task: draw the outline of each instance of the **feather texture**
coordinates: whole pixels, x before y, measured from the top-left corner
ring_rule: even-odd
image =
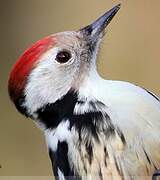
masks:
[[[160,156],[158,150],[160,147],[160,104],[158,100],[146,91],[137,86],[126,82],[116,81],[105,81],[98,76],[90,81],[90,77],[77,94],[76,100],[72,108],[72,112],[69,116],[63,117],[57,128],[54,130],[46,132],[46,137],[48,142],[48,146],[55,152],[57,152],[59,142],[65,142],[68,146],[68,150],[66,155],[70,167],[75,174],[83,179],[87,179],[90,177],[96,177],[96,179],[143,179],[150,179],[153,174],[160,166]]]

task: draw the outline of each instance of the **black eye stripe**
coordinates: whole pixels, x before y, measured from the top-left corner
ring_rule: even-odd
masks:
[[[60,63],[64,63],[68,62],[71,58],[71,53],[70,52],[66,50],[61,50],[63,51],[58,52],[56,57],[56,61]]]

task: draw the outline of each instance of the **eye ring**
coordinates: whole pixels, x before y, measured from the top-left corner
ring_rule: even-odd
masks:
[[[62,63],[60,64],[66,63],[70,60],[72,56],[70,51],[66,50],[62,50],[58,52],[55,59],[58,63]]]

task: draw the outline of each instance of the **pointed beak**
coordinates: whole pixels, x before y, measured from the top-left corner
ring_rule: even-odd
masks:
[[[101,33],[102,35],[104,31],[107,26],[118,11],[120,8],[120,4],[119,4],[117,5],[110,10],[108,11],[103,15],[91,24],[81,29],[80,32],[88,39],[94,44],[95,44],[95,43],[98,39]]]

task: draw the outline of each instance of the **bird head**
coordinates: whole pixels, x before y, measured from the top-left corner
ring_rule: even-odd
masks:
[[[88,76],[90,71],[96,71],[96,58],[99,45],[104,33],[105,29],[111,20],[120,8],[120,5],[117,5],[103,15],[91,24],[77,31],[71,31],[63,32],[51,35],[42,39],[35,43],[32,47],[28,48],[15,64],[10,74],[8,85],[9,93],[11,99],[14,103],[19,111],[25,115],[32,116],[37,109],[42,107],[46,104],[53,103],[62,98],[67,92],[72,91],[78,91],[78,90]]]

